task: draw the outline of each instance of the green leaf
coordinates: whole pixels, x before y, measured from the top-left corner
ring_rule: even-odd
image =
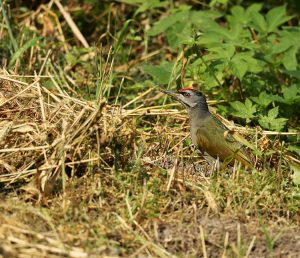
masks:
[[[282,30],[277,32],[278,36],[275,37],[275,34],[273,34],[273,38],[270,42],[270,54],[274,56],[278,61],[282,60],[281,61],[287,71],[296,71],[298,64],[297,55],[299,51],[300,45],[299,36],[300,38],[300,32],[299,27],[296,27],[292,28],[285,28],[285,30]]]
[[[252,97],[250,98],[260,106],[263,108],[269,107],[267,106],[272,102],[272,98],[264,91],[260,93],[258,97]]]
[[[245,15],[245,9],[242,7],[238,5],[239,6],[233,6],[235,7],[231,8],[231,12],[234,18],[235,18],[235,22],[237,22],[244,23],[245,21],[246,16]]]
[[[170,15],[154,24],[154,26],[147,32],[149,36],[154,36],[166,31],[167,29],[172,27],[175,23],[179,21],[183,22],[183,21],[187,22],[189,17],[190,11],[188,10],[182,10],[175,12],[176,13]]]
[[[211,26],[215,24],[215,19],[216,19],[222,16],[222,13],[215,11],[211,10],[199,11],[191,10],[189,16],[190,21],[200,29],[203,31],[205,29],[205,31],[208,31]],[[202,27],[204,27],[205,24],[205,28]]]
[[[267,24],[265,19],[263,15],[257,12],[253,12],[251,15],[252,20],[252,24],[253,26],[258,32],[263,33],[267,32]]]
[[[181,45],[186,43],[192,40],[191,35],[192,33],[191,28],[191,24],[186,22],[177,22],[170,28],[166,31],[167,38],[169,46],[173,49],[174,49],[180,46]]]
[[[162,2],[159,0],[149,0],[145,1],[143,0],[139,0],[139,1],[141,4],[137,10],[136,10],[134,15],[145,12],[145,11],[150,10],[155,8],[159,8],[167,6],[168,3],[166,2]]]
[[[213,62],[201,73],[201,78],[204,82],[203,85],[204,85],[206,89],[211,89],[220,85],[218,84],[221,83],[221,85],[224,81],[224,70],[226,66],[226,63],[220,60]],[[207,61],[207,56],[205,56],[204,60]],[[217,81],[216,79],[217,77]]]
[[[201,47],[205,47],[209,48],[214,47],[219,47],[220,45],[221,40],[219,35],[215,33],[208,32],[204,34],[200,36],[200,37],[197,41],[197,42]]]
[[[155,81],[160,84],[164,84],[162,85],[168,84],[171,77],[174,64],[172,63],[165,62],[157,66],[149,65],[143,65],[142,68],[144,71],[146,73],[152,76]]]
[[[266,19],[268,28],[267,30],[269,33],[277,30],[277,27],[281,25],[292,18],[292,16],[286,16],[286,10],[285,6],[281,6],[274,8],[269,11],[266,16]]]
[[[288,148],[288,150],[293,152],[296,153],[300,158],[300,146],[294,145],[289,145]]]
[[[10,60],[9,65],[10,67],[15,63],[17,59],[22,57],[26,50],[32,47],[37,45],[38,41],[44,37],[35,37],[28,41],[14,53]]]
[[[257,13],[261,10],[262,6],[261,4],[252,4],[250,7],[245,10],[244,8],[238,5],[239,6],[234,6],[231,10],[232,15],[229,15],[227,18],[230,25],[233,26],[239,25],[244,27],[245,29],[245,26],[249,26],[249,24],[252,20],[252,14]],[[248,30],[244,30],[244,32],[249,32]]]
[[[241,81],[242,80],[244,76],[248,69],[248,67],[247,62],[246,62],[242,59],[237,58],[233,58],[229,65],[234,75],[238,77]]]
[[[297,93],[300,93],[300,86],[295,84],[293,86],[287,87],[282,90],[283,94],[283,97],[286,104],[291,104],[296,103],[300,101],[300,94]]]
[[[250,16],[254,13],[256,13],[260,12],[263,6],[264,5],[260,4],[255,3],[257,4],[252,4],[251,6],[247,8],[246,12],[246,16]]]
[[[278,107],[276,107],[274,108],[270,110],[269,109],[268,116],[268,117],[275,118],[278,116],[279,111]]]
[[[280,42],[276,42],[275,40],[275,44],[273,44],[273,46],[271,50],[272,51],[271,54],[276,54],[281,53],[287,50],[292,46],[293,46],[293,42],[287,37],[282,37],[280,40]],[[279,39],[275,39],[277,40]]]
[[[260,117],[258,121],[261,126],[266,129],[278,131],[280,131],[285,127],[287,120],[286,118],[275,118],[277,117],[279,112],[278,107],[276,107],[270,110],[269,111],[267,116],[260,116]]]
[[[300,183],[300,165],[295,162],[289,161],[289,164],[291,168],[293,171],[292,179],[295,184],[299,185]]]
[[[256,105],[253,105],[253,104],[250,99],[247,98],[245,102],[246,103],[239,102],[241,101],[236,101],[230,104],[234,110],[233,111],[232,115],[238,117],[246,119],[246,122],[249,123],[251,118],[255,117],[256,109]]]
[[[296,54],[297,56],[298,51],[298,47],[291,47],[289,50],[284,53],[284,56],[282,61],[285,68],[290,71],[295,71],[297,68],[297,63],[298,65]]]
[[[118,53],[119,50],[122,43],[123,43],[123,39],[124,39],[126,35],[127,37],[127,31],[130,24],[133,20],[134,19],[130,19],[126,21],[123,25],[120,32],[117,40],[114,47],[114,53]]]
[[[248,72],[257,73],[263,70],[263,68],[261,64],[253,57],[254,53],[253,51],[246,51],[244,52],[238,52],[234,55],[229,64],[230,69],[231,69],[233,74],[239,78],[241,80],[243,79],[247,71]]]
[[[210,28],[210,31],[219,35],[220,39],[223,41],[230,41],[231,37],[232,37],[232,33],[225,27],[223,27],[216,23],[215,25]]]
[[[67,52],[65,56],[65,58],[67,62],[70,66],[72,66],[76,65],[80,61],[78,56],[76,56],[71,52]]]
[[[235,50],[234,46],[229,45],[225,45],[226,47],[227,48],[221,47],[212,47],[208,50],[211,52],[208,56],[209,56],[209,59],[214,60],[219,60],[221,59],[225,61],[229,62],[234,55],[235,51]],[[211,58],[212,57],[214,58]]]

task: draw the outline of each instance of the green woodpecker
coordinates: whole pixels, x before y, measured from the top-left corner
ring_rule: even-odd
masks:
[[[229,133],[229,129],[227,128],[213,115],[209,111],[205,96],[200,92],[192,88],[184,88],[177,91],[165,90],[161,91],[171,96],[181,103],[187,110],[190,121],[190,132],[193,144],[200,150],[204,157],[209,155],[215,159],[218,159],[226,164],[234,165],[235,159],[239,161],[245,166],[249,168],[253,168],[252,162],[247,154],[243,145],[239,142]]]

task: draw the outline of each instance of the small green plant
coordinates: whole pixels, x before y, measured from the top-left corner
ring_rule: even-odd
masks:
[[[263,223],[261,220],[260,225],[260,229],[263,234],[265,238],[266,244],[267,247],[269,252],[273,252],[276,242],[280,238],[281,234],[280,232],[274,236],[269,232],[267,228]]]

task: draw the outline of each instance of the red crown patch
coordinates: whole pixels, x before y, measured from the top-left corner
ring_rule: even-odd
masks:
[[[195,91],[195,89],[191,87],[187,87],[189,88],[183,88],[178,90],[178,92],[183,92],[187,90],[191,90]]]

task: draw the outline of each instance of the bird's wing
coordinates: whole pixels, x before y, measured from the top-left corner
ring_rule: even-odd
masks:
[[[235,159],[240,160],[243,164],[249,167],[252,167],[250,158],[248,156],[242,144],[235,140],[235,138],[230,134],[225,135],[228,130],[220,121],[213,117],[211,117],[205,121],[205,126],[199,128],[196,133],[197,135],[197,145],[201,151],[205,151],[209,154],[215,158],[219,157],[221,161],[228,160],[232,159],[232,162],[229,163],[233,164]]]
[[[212,115],[213,119],[215,120],[217,124],[219,124],[221,128],[222,128],[228,132],[228,134],[226,134],[226,137],[228,141],[236,141],[240,143],[241,145],[245,145],[246,146],[250,149],[254,150],[256,148],[253,145],[240,134],[236,131],[232,131],[228,128],[213,114]]]

